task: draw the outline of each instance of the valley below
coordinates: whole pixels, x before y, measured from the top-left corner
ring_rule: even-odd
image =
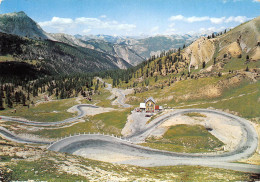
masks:
[[[124,164],[142,167],[177,166],[183,165],[202,166],[217,168],[221,168],[253,173],[259,173],[258,163],[253,162],[245,163],[232,163],[232,161],[244,161],[254,153],[257,147],[259,131],[255,129],[256,125],[239,117],[220,111],[208,109],[167,109],[153,119],[145,117],[145,113],[139,113],[135,111],[131,111],[133,107],[125,104],[126,97],[134,91],[112,88],[111,84],[107,83],[104,89],[109,91],[111,95],[106,98],[110,101],[111,107],[109,108],[86,104],[82,104],[82,97],[76,99],[79,104],[71,107],[66,112],[78,113],[76,117],[65,119],[64,121],[44,122],[31,121],[12,117],[0,116],[2,121],[1,135],[5,138],[14,142],[29,144],[31,148],[38,156],[42,156],[44,152],[37,152],[37,146],[32,144],[47,144],[41,149],[71,154],[89,159],[112,163],[115,165],[120,165]],[[125,110],[129,107],[132,114],[128,114],[127,121],[122,121],[127,124],[122,128],[122,133],[117,135],[112,133],[98,132],[81,132],[76,130],[68,136],[64,136],[60,139],[58,138],[49,140],[36,131],[51,131],[68,129],[83,122],[91,122],[86,118],[107,113],[113,113],[117,110],[121,112]],[[220,141],[217,148],[210,148],[213,141],[209,145],[208,151],[202,150],[201,146],[190,146],[189,142],[185,144],[185,140],[183,141],[184,149],[179,149],[173,144],[168,144],[164,147],[164,142],[160,143],[160,138],[167,138],[163,135],[173,126],[190,126],[195,126],[210,127],[208,131],[214,137],[216,141]],[[31,154],[21,152],[23,146],[12,155],[24,157]],[[67,174],[72,174],[76,171],[80,172],[77,167],[73,168],[64,168]],[[18,128],[24,128],[22,133],[14,134]],[[5,156],[12,154],[7,151],[2,150],[2,155]],[[16,130],[15,123],[19,123],[27,127],[19,126]],[[194,135],[195,142],[199,140],[199,136]],[[98,78],[100,82],[104,83],[103,79]],[[82,171],[82,176],[87,172]],[[176,130],[179,131],[184,130],[181,128]],[[189,136],[183,135],[183,139]],[[38,105],[47,104],[49,102]],[[115,179],[120,179],[116,176]],[[213,140],[208,138],[207,140]],[[257,156],[259,151],[257,150]]]

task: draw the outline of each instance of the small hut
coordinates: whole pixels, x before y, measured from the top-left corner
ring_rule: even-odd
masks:
[[[151,97],[150,97],[145,101],[146,111],[147,112],[154,112],[155,110],[155,100]]]

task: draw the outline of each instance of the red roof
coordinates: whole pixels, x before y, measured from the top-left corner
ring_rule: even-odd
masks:
[[[155,105],[155,110],[159,110],[159,105]]]

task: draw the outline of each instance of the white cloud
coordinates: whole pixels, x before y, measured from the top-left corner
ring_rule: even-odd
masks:
[[[260,0],[253,0],[253,2],[260,2]]]
[[[166,35],[171,35],[176,33],[176,29],[174,28],[168,28],[168,30],[167,28],[163,34]]]
[[[40,26],[50,26],[65,25],[72,24],[73,22],[73,20],[69,18],[65,18],[53,17],[50,21],[40,22],[39,23]]]
[[[176,34],[176,28],[173,27],[175,27],[175,23],[173,21],[172,23],[168,25],[168,28],[161,34],[168,35]]]
[[[224,4],[227,3],[228,1],[233,2],[239,2],[243,0],[224,0],[222,1]]]
[[[192,35],[196,33],[195,31],[191,31],[187,32],[187,34]]]
[[[212,31],[212,32],[216,31],[216,28],[214,27],[210,27],[209,26],[208,31]]]
[[[217,17],[210,17],[206,16],[200,17],[195,16],[189,17],[185,17],[182,15],[178,15],[176,16],[172,16],[168,19],[171,21],[184,21],[190,23],[206,21],[209,21],[214,24],[228,23],[233,22],[242,23],[250,19],[245,16],[235,16],[237,17],[231,16],[227,18],[225,17],[215,18]]]
[[[220,17],[222,18],[210,18],[210,21],[215,24],[219,24],[223,23],[226,18],[224,17]]]
[[[115,29],[129,31],[131,31],[136,28],[136,25],[132,24],[120,24],[118,25],[117,25],[113,28]],[[112,27],[111,29],[113,29]]]
[[[120,23],[116,21],[108,21],[102,20],[98,18],[94,18],[80,17],[75,19],[67,18],[53,17],[50,21],[40,22],[39,21],[39,25],[46,28],[50,28],[55,29],[61,32],[63,32],[66,28],[66,30],[74,28],[79,29],[80,29],[86,33],[87,30],[100,29],[119,30],[127,31],[131,31],[136,28],[136,25],[132,24]]]
[[[190,23],[204,21],[209,20],[209,17],[205,16],[206,17],[199,17],[193,16],[191,17],[185,18],[185,22],[186,21]]]
[[[222,1],[224,4],[228,2],[240,2],[244,0],[222,0]],[[260,0],[252,0],[252,2],[260,2]]]
[[[206,28],[200,28],[200,32],[203,32],[207,30]]]
[[[242,23],[250,19],[244,16],[238,16],[236,17],[232,16],[228,18],[224,21],[227,23],[231,22],[235,22]]]
[[[182,15],[175,15],[177,16],[172,16],[168,19],[171,21],[179,20],[183,20],[184,18],[184,16]]]
[[[172,23],[168,26],[171,28],[173,28],[175,25],[175,23]]]
[[[150,31],[152,33],[158,32],[159,28],[158,26],[154,26],[156,27],[152,27]]]
[[[91,30],[92,29],[85,29],[81,32],[84,34],[88,34]]]
[[[105,15],[101,15],[100,18],[107,18],[107,16]]]
[[[5,0],[0,0],[0,5],[3,1]]]
[[[65,32],[65,30],[68,26],[71,27],[69,28],[74,27],[73,22],[73,20],[69,18],[63,18],[57,17],[53,17],[50,21],[40,22],[39,23],[40,26],[43,27],[50,27],[54,29],[56,29],[60,32]]]
[[[222,27],[218,28],[214,27],[211,27],[207,28],[200,28],[199,32],[200,30],[200,33],[206,34],[210,34],[214,32],[220,32],[226,29],[226,27]]]
[[[85,25],[89,27],[89,28],[96,29],[104,29],[117,30],[121,30],[130,31],[136,28],[136,25],[132,24],[121,24],[116,21],[104,21],[97,18],[92,18],[80,17],[75,19],[75,23],[79,25]]]

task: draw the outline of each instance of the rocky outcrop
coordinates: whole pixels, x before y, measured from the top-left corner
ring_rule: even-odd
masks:
[[[54,34],[50,34],[51,36],[55,38],[55,40],[59,41],[60,42],[66,43],[70,45],[75,46],[85,47],[90,48],[85,45],[87,44],[85,44],[80,40],[71,35],[60,33],[56,33]]]
[[[54,38],[47,33],[33,20],[29,17],[22,11],[21,12],[15,13],[9,13],[0,15],[0,32],[17,35],[19,36],[26,37],[34,39],[46,39],[55,40]]]
[[[190,60],[190,67],[194,66],[196,70],[197,69],[198,69],[200,65],[201,68],[202,63],[205,62],[205,63],[209,62],[212,58],[214,54],[215,50],[214,41],[212,40],[210,40],[204,37],[201,37],[184,50],[183,57],[186,60]]]

